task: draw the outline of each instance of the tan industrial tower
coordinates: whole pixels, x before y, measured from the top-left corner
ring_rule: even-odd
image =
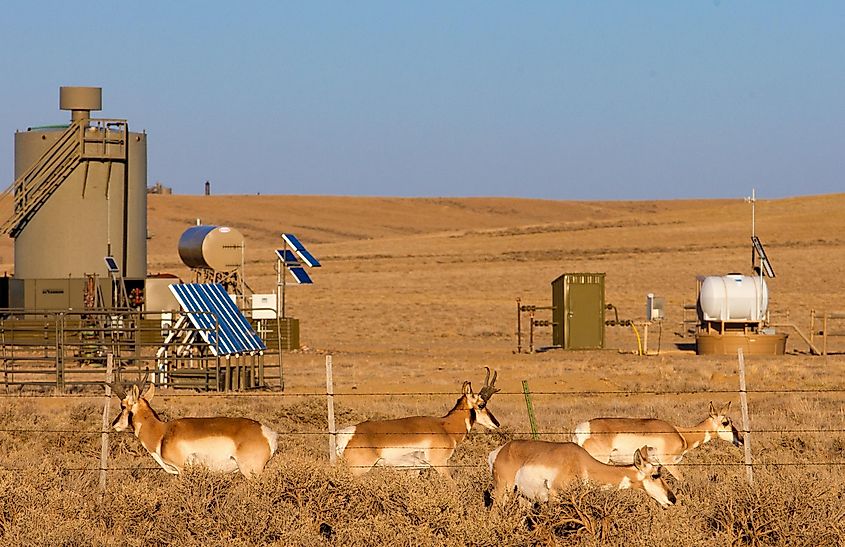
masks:
[[[31,309],[80,309],[90,302],[91,278],[99,279],[105,293],[111,293],[111,279],[103,257],[112,256],[130,288],[136,286],[142,289],[146,273],[146,133],[129,133],[127,120],[92,118],[91,113],[102,109],[102,90],[97,87],[61,87],[59,107],[72,113],[68,125],[33,127],[15,134],[15,182],[3,197],[14,199],[13,213],[0,227],[0,232],[14,237],[15,273],[10,287],[9,306]]]

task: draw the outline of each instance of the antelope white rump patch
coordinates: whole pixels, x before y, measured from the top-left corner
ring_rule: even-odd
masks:
[[[556,468],[540,465],[524,465],[517,470],[515,477],[515,485],[521,494],[529,499],[543,502],[548,501],[550,490],[557,476],[558,472]]]

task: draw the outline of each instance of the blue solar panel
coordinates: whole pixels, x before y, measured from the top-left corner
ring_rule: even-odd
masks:
[[[321,266],[318,260],[309,253],[295,235],[288,233],[283,233],[282,237],[285,241],[303,261],[307,265],[311,267],[319,267]]]
[[[312,284],[313,282],[307,272],[301,267],[288,267],[288,269],[293,276],[299,284]]]
[[[280,249],[276,251],[277,257],[287,266],[302,266],[293,251],[286,249]]]
[[[120,271],[119,267],[115,259],[110,256],[105,256],[104,259],[107,267],[107,271],[111,273],[116,273]]]
[[[190,284],[170,284],[170,289],[193,325],[210,348],[213,354],[223,356],[236,354],[261,352],[267,349],[250,324],[232,300],[221,284],[207,284],[194,283]]]

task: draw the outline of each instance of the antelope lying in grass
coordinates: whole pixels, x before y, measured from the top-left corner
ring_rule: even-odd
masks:
[[[345,460],[354,474],[359,475],[376,466],[389,466],[417,470],[433,467],[442,474],[448,474],[447,463],[458,444],[464,440],[476,422],[489,429],[499,428],[499,423],[487,407],[489,400],[499,389],[495,389],[496,372],[490,382],[490,369],[488,368],[484,386],[477,395],[473,393],[470,381],[463,382],[463,393],[454,406],[444,417],[419,416],[388,420],[366,421],[337,432],[337,454]]]
[[[256,421],[244,418],[223,417],[201,418],[183,418],[162,422],[149,403],[155,393],[155,384],[151,384],[142,396],[139,386],[133,385],[127,394],[119,386],[111,385],[113,391],[121,400],[121,411],[112,424],[115,430],[124,431],[131,429],[156,462],[168,473],[178,474],[188,465],[202,465],[213,471],[228,472],[239,471],[245,476],[259,475],[277,448],[277,433]]]
[[[602,462],[617,464],[632,464],[631,456],[637,448],[646,445],[654,448],[654,458],[678,479],[682,480],[682,475],[677,466],[688,451],[712,440],[718,438],[732,443],[736,446],[743,446],[743,437],[727,415],[731,405],[729,402],[717,412],[711,401],[708,417],[695,426],[688,428],[679,427],[659,419],[617,418],[596,418],[580,424],[576,427],[572,440],[585,449],[596,459]]]
[[[633,465],[627,466],[607,465],[596,460],[585,450],[576,444],[568,442],[562,443],[526,440],[517,440],[506,443],[489,454],[488,463],[493,476],[494,498],[504,504],[509,493],[516,492],[533,501],[544,502],[555,498],[558,492],[568,484],[575,481],[591,482],[619,489],[641,489],[664,508],[674,505],[676,498],[661,475],[661,466],[654,463],[650,455],[651,449],[645,446],[632,452]]]

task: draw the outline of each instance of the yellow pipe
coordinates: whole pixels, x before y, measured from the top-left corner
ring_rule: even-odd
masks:
[[[636,336],[637,340],[637,355],[643,355],[643,351],[641,338],[639,333],[636,327],[632,321],[631,325],[632,329],[634,332]]]

